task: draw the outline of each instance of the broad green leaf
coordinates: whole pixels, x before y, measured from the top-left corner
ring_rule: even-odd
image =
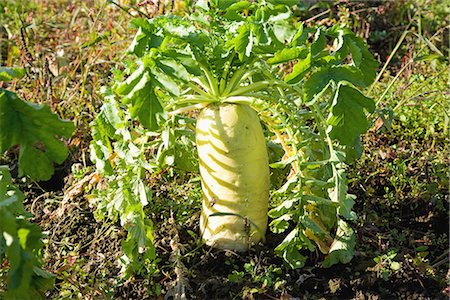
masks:
[[[376,72],[378,67],[378,63],[368,49],[366,44],[363,39],[355,35],[349,28],[341,27],[340,25],[336,25],[329,29],[327,32],[328,35],[335,38],[339,38],[343,35],[343,43],[342,48],[338,52],[342,53],[336,53],[341,59],[345,59],[344,54],[347,55],[348,52],[345,50],[348,50],[352,56],[353,63],[361,72],[361,78],[364,82],[366,86],[370,85],[376,77]]]
[[[342,81],[347,81],[357,86],[365,87],[367,86],[360,72],[357,68],[349,66],[344,66],[342,65],[340,66],[322,67],[315,71],[305,83],[304,85],[305,95],[305,99],[307,102],[311,101],[320,94],[321,94],[331,81],[335,82],[336,84]]]
[[[307,257],[301,254],[298,249],[295,245],[289,245],[284,251],[282,255],[285,261],[289,264],[291,268],[296,269],[302,268],[305,264]]]
[[[99,130],[101,130],[102,134],[109,138],[117,139],[120,136],[115,132],[119,129],[125,126],[125,122],[121,119],[123,118],[122,114],[114,100],[114,96],[110,90],[106,89],[102,89],[102,94],[107,100],[103,105],[100,110],[100,112],[97,116],[95,120],[95,126],[99,127]]]
[[[355,244],[355,234],[352,228],[343,220],[338,220],[338,226],[335,238],[331,246],[329,253],[326,257],[322,264],[325,267],[329,267],[340,262],[344,264],[350,262],[353,257]]]
[[[221,10],[224,10],[229,7],[239,2],[241,2],[237,0],[212,0],[211,2],[210,0],[212,6]],[[206,3],[206,8],[203,9],[207,10],[208,8],[207,1],[205,1]],[[199,0],[198,2],[200,2]]]
[[[180,129],[175,131],[175,137],[178,142],[174,142],[175,146],[174,152],[175,158],[175,164],[176,168],[190,172],[198,172],[198,159],[196,151],[191,151],[195,146],[195,133],[191,130],[184,130]]]
[[[297,0],[268,0],[267,2],[278,5],[280,4],[290,6],[294,6],[298,5],[299,1]]]
[[[360,69],[363,82],[364,82],[364,86],[369,86],[374,80],[376,76],[376,72],[379,64],[378,63],[368,49],[364,41],[352,33],[344,37],[344,39],[349,48],[352,55],[352,58],[356,66]]]
[[[152,131],[156,130],[159,127],[157,121],[157,114],[162,113],[163,109],[158,99],[155,94],[154,89],[151,85],[147,85],[144,89],[141,90],[139,94],[135,97],[132,105],[130,108],[130,113],[132,117],[137,117],[138,119],[144,127]]]
[[[315,34],[314,42],[311,45],[311,54],[313,58],[315,57],[323,51],[321,50],[324,50],[327,43],[327,39],[325,33],[320,29],[318,29]]]
[[[295,59],[301,58],[305,58],[308,52],[308,49],[304,46],[300,46],[302,47],[286,48],[276,52],[275,53],[273,57],[268,59],[266,63],[272,64],[276,64],[288,62]]]
[[[163,111],[163,109],[155,94],[153,82],[170,91],[175,94],[179,92],[179,86],[163,71],[172,72],[178,76],[186,78],[188,75],[185,69],[183,73],[174,61],[166,60],[158,64],[165,69],[160,69],[155,66],[153,68],[154,78],[151,78],[151,76],[147,69],[142,65],[123,82],[117,86],[116,91],[118,94],[124,96],[122,102],[129,105],[130,113],[133,118],[137,118],[145,128],[152,130],[157,129],[158,125],[156,120],[157,118],[157,114]]]
[[[239,1],[229,6],[226,10],[226,12],[223,17],[229,20],[236,21],[240,21],[244,19],[245,18],[241,15],[242,11],[250,8],[251,4],[249,1]]]
[[[201,70],[198,65],[198,62],[196,62],[192,54],[186,51],[182,52],[183,51],[173,50],[166,50],[165,52],[164,50],[164,55],[174,59],[178,62],[191,74],[195,76],[199,76],[202,74]]]
[[[291,220],[291,216],[289,214],[285,214],[280,217],[271,221],[271,222],[269,225],[272,232],[277,233],[281,233],[287,230],[289,226],[289,221]]]
[[[23,209],[23,194],[12,184],[10,172],[6,166],[0,166],[0,260],[6,258],[9,264],[8,281],[7,291],[4,295],[5,299],[43,299],[43,292],[53,286],[54,282],[54,276],[38,268],[39,263],[36,255],[42,247],[41,237],[42,237],[40,228],[36,225],[29,222],[28,218],[32,216]],[[14,195],[16,195],[14,202],[7,203]]]
[[[22,68],[13,68],[1,67],[0,65],[0,82],[3,81],[10,81],[15,78],[22,78],[25,74],[25,70]]]
[[[301,223],[307,228],[311,230],[317,235],[321,237],[323,237],[326,235],[326,231],[315,221],[309,217],[307,216],[303,216],[301,219]]]
[[[143,30],[147,32],[153,32],[154,29],[155,31],[155,26],[150,21],[150,20],[143,18],[135,18],[131,20],[129,24],[131,28],[135,28],[137,29],[141,28]]]
[[[293,84],[298,82],[303,78],[306,73],[311,67],[312,60],[311,59],[311,53],[306,51],[302,53],[302,57],[307,52],[307,56],[302,59],[301,59],[294,65],[293,70],[292,72],[285,77],[285,82]]]
[[[133,53],[139,57],[143,55],[145,50],[147,49],[147,45],[149,44],[150,38],[142,29],[143,28],[139,27],[138,31],[135,35],[134,39],[133,40],[129,47],[128,52]]]
[[[271,41],[270,34],[268,33],[267,24],[265,23],[251,23],[250,26],[251,31],[254,37],[254,42],[255,46],[258,46],[258,49],[263,49],[263,47],[268,45]],[[261,52],[265,52],[265,49],[264,51]]]
[[[297,235],[299,233],[297,228],[293,229],[275,249],[275,252],[279,255],[293,268],[299,268],[303,267],[306,261],[306,257],[302,255],[299,251],[302,247],[301,241]]]
[[[248,57],[250,56],[253,45],[253,34],[249,26],[241,26],[238,31],[238,34],[235,39],[235,44],[234,48],[235,50],[238,54],[240,60],[242,61],[244,57]]]
[[[12,183],[12,178],[8,166],[0,165],[0,209],[6,209],[14,215],[22,215],[28,217],[33,216],[27,212],[22,204],[24,197],[23,193],[15,186]]]
[[[361,138],[358,136],[359,137],[355,138],[354,142],[348,145],[347,144],[345,150],[346,154],[346,162],[348,163],[360,158],[363,152],[363,147],[361,142]]]
[[[130,26],[139,29],[135,35],[133,40],[128,49],[128,52],[132,53],[139,57],[142,57],[148,49],[160,47],[159,46],[163,43],[164,39],[158,27],[146,19],[136,18],[138,19],[134,19],[130,22]]]
[[[182,64],[178,64],[175,60],[171,59],[160,59],[156,61],[156,65],[166,74],[177,79],[187,82],[189,79],[189,74]]]
[[[290,210],[292,210],[292,207],[297,203],[297,199],[289,199],[284,201],[276,207],[270,210],[268,214],[270,218],[278,218],[283,215],[287,213]]]
[[[347,193],[348,188],[347,187],[347,183],[348,185],[347,179],[345,175],[345,171],[341,168],[336,168],[334,173],[334,177],[329,181],[334,181],[334,187],[328,190],[329,196],[332,201],[339,203],[338,210],[338,214],[348,220],[353,220],[356,218],[355,213],[351,211],[353,207],[354,203],[355,196]]]
[[[291,42],[295,34],[295,28],[291,26],[291,25],[288,21],[284,20],[280,20],[280,21],[277,20],[272,26],[273,32],[277,40],[282,44],[288,43]],[[278,17],[282,15],[282,14],[278,15],[276,16]],[[288,16],[291,14],[285,14]],[[273,17],[270,18],[274,19]]]
[[[298,23],[300,24],[296,25],[297,32],[295,33],[291,43],[293,47],[299,46],[303,46],[305,45],[310,33],[316,32],[314,28],[307,27],[306,29],[303,24],[304,23]]]
[[[360,49],[355,41],[351,39],[349,39],[347,44],[349,49],[352,56],[352,59],[356,67],[360,68],[363,58],[362,54],[362,50]]]
[[[371,113],[375,110],[375,105],[372,99],[365,96],[356,89],[348,85],[341,84],[336,92],[332,105],[331,112],[328,118],[327,122],[329,126],[328,130],[331,137],[338,140],[343,145],[353,146],[355,140],[360,134],[364,133],[370,124],[367,119],[366,112]]]
[[[129,94],[138,83],[142,81],[142,78],[147,71],[144,65],[145,64],[140,64],[140,66],[129,76],[128,76],[126,80],[122,82],[117,85],[116,92],[120,95],[125,95]],[[148,79],[148,77],[145,78]],[[145,81],[144,84],[146,83]]]
[[[65,160],[68,155],[68,151],[64,143],[58,137],[70,138],[75,128],[73,123],[59,119],[57,115],[53,114],[47,106],[26,102],[19,99],[16,94],[0,88],[0,152],[3,152],[16,145],[20,145],[19,162],[19,176],[27,175],[36,180],[49,180],[54,171],[53,163],[61,164]]]
[[[120,137],[117,131],[125,125],[121,118],[121,113],[118,108],[110,91],[104,89],[103,92],[104,96],[108,99],[101,108],[100,112],[91,124],[91,130],[92,140],[90,144],[90,149],[91,159],[96,165],[97,170],[101,171],[102,173],[110,175],[114,172],[109,158],[113,151],[111,143],[111,139],[119,139]]]
[[[159,86],[165,91],[175,96],[179,96],[181,92],[180,89],[180,84],[172,77],[161,69],[155,67],[151,70],[153,76],[152,80],[154,80],[154,84]],[[149,85],[144,86],[148,88]]]

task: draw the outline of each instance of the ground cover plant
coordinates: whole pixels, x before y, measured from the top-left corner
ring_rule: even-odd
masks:
[[[42,268],[55,275],[55,288],[41,294],[51,298],[185,298],[249,298],[295,297],[314,298],[410,297],[445,298],[445,278],[448,262],[448,218],[446,136],[448,132],[448,113],[445,75],[448,66],[444,60],[446,26],[429,22],[427,7],[436,8],[437,19],[445,8],[427,0],[422,10],[411,3],[387,11],[401,15],[406,25],[390,38],[374,30],[367,35],[371,15],[380,16],[391,4],[364,5],[323,2],[295,5],[291,11],[288,3],[255,2],[226,5],[177,2],[156,6],[149,3],[96,3],[92,8],[71,6],[63,2],[49,2],[48,8],[33,2],[26,8],[7,2],[5,18],[8,46],[4,67],[25,66],[26,76],[2,85],[24,99],[48,104],[62,117],[74,120],[78,128],[68,142],[71,155],[48,182],[34,182],[33,176],[12,180],[25,194],[24,206],[43,230]],[[225,137],[204,138],[219,129],[211,125],[218,115],[225,116],[226,128],[232,135],[248,128],[232,129],[236,117],[259,131],[269,157],[255,147],[269,162],[270,181],[264,182],[264,168],[258,171],[262,189],[270,187],[269,228],[261,243],[263,223],[238,205],[222,202],[230,188],[217,179],[229,172],[243,187],[230,198],[252,199],[251,180],[234,177],[233,164],[241,170],[252,163],[245,155],[232,156],[229,164],[217,166],[217,158],[228,150]],[[202,226],[213,232],[216,226],[225,226],[247,251],[219,250],[205,246]],[[63,46],[59,33],[47,40],[33,29],[39,26],[73,37],[81,43],[66,43],[55,55],[44,49],[53,42]],[[9,165],[14,178],[21,177],[20,146],[6,151],[1,163]],[[5,260],[0,271],[4,290],[14,265]],[[372,51],[381,63],[376,77],[377,64],[360,36],[374,40]],[[390,58],[375,44],[384,37],[390,45]],[[45,11],[63,8],[67,11],[48,22]],[[7,195],[18,190],[8,180]],[[353,122],[352,131],[340,125]],[[35,151],[46,149],[44,145],[35,144]],[[68,27],[57,26],[67,17]],[[84,29],[92,35],[79,38]],[[195,143],[199,149],[204,155],[197,156]],[[218,242],[206,237],[211,246]],[[110,15],[117,16],[112,27]],[[359,136],[367,129],[360,145]],[[250,139],[236,140],[243,145]]]

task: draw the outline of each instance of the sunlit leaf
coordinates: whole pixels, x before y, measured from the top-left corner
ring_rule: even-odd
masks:
[[[372,99],[365,96],[358,90],[348,85],[340,85],[333,100],[331,113],[327,121],[328,125],[330,125],[329,130],[331,137],[337,139],[341,144],[352,146],[356,138],[361,134],[365,132],[369,125],[369,121],[367,119],[366,113],[371,113],[375,110],[375,105]]]
[[[350,262],[353,257],[354,253],[355,242],[355,234],[352,228],[343,220],[338,220],[338,226],[335,238],[331,246],[329,253],[326,257],[322,264],[325,267],[329,267],[335,264],[340,263],[346,263]]]
[[[48,180],[54,172],[53,163],[61,164],[65,160],[68,155],[66,144],[57,137],[62,137],[69,138],[72,134],[75,128],[73,123],[61,120],[57,115],[53,114],[47,106],[23,101],[14,93],[0,88],[0,152],[3,152],[16,145],[20,145],[19,162],[19,170],[20,176],[26,175],[36,180]]]

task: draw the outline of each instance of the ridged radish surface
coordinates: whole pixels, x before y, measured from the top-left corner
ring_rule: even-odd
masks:
[[[200,222],[200,229],[206,244],[219,248],[240,251],[244,251],[264,237],[267,225],[267,215],[269,196],[269,172],[267,147],[259,119],[255,111],[247,105],[233,104],[221,104],[219,105],[210,105],[202,110],[197,121],[196,137],[204,197]]]

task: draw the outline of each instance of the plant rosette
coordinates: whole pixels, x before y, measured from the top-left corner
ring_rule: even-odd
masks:
[[[129,48],[130,59],[123,71],[116,71],[113,84],[103,89],[107,102],[93,125],[92,158],[112,186],[122,186],[124,167],[128,170],[126,180],[142,184],[142,171],[156,173],[167,168],[200,172],[204,197],[200,225],[200,231],[206,243],[219,248],[243,251],[264,239],[267,226],[275,233],[284,235],[284,239],[274,250],[293,268],[302,267],[307,259],[303,251],[318,249],[325,255],[323,266],[349,262],[354,254],[355,234],[348,222],[356,219],[352,208],[355,197],[347,193],[346,163],[361,155],[360,135],[370,126],[366,116],[375,110],[374,101],[360,92],[374,81],[378,65],[363,41],[348,29],[340,27],[306,27],[294,17],[297,1],[212,1],[208,3],[199,0],[193,13],[182,17],[168,15],[149,19],[134,19],[131,23],[137,32]],[[148,187],[134,188],[127,184],[130,194],[137,193],[135,199],[112,205],[110,195],[101,206],[112,215],[120,215],[140,203],[133,219],[121,218],[125,227],[141,232],[137,237],[147,236],[143,239],[126,239],[134,249],[128,258],[129,264],[151,247],[151,222],[142,211],[149,199],[142,200]],[[143,155],[146,149],[151,149],[153,156]],[[196,120],[192,117],[195,110],[200,111]],[[143,227],[129,226],[130,222]],[[141,126],[134,126],[136,119]]]

